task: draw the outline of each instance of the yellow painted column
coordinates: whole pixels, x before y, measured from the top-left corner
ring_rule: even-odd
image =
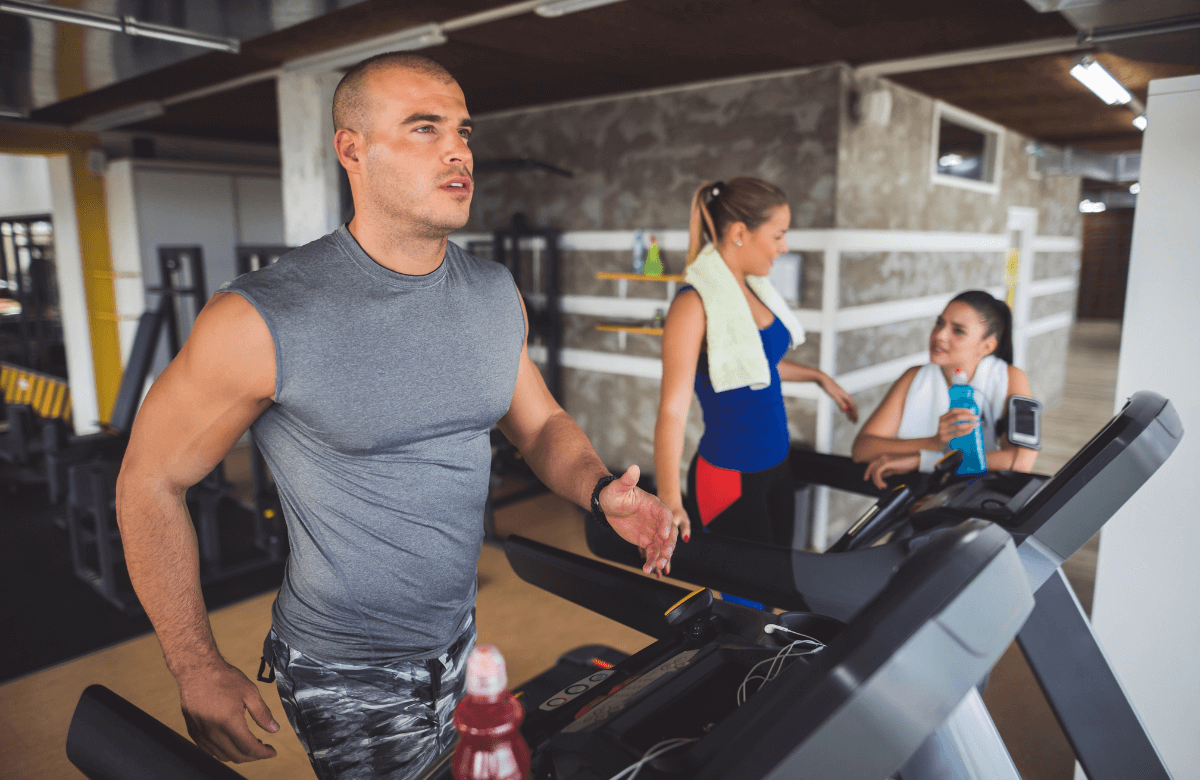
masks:
[[[108,221],[103,177],[87,170],[87,151],[99,148],[99,139],[92,134],[17,125],[0,125],[0,153],[52,155],[66,155],[70,164],[83,270],[96,393],[100,422],[109,422],[121,377],[121,368],[112,262],[108,231]]]

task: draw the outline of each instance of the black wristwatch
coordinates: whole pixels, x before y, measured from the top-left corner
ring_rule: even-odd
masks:
[[[603,488],[618,478],[612,475],[608,475],[599,479],[592,493],[590,507],[594,518],[607,523],[607,519],[601,508],[599,500],[599,496]]]

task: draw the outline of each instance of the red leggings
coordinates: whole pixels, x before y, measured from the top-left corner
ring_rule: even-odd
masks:
[[[795,493],[790,465],[787,459],[772,468],[755,472],[741,472],[714,466],[697,454],[693,459],[688,474],[688,510],[691,521],[709,532],[788,548],[792,546],[794,529]]]

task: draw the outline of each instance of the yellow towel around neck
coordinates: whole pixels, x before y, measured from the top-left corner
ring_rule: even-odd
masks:
[[[770,386],[771,373],[761,339],[748,302],[736,279],[714,245],[710,243],[705,246],[685,271],[685,280],[699,292],[705,309],[707,346],[710,379],[715,391],[720,392],[747,386],[756,390]],[[805,341],[805,332],[783,298],[765,276],[746,275],[747,286],[788,329],[792,348]]]

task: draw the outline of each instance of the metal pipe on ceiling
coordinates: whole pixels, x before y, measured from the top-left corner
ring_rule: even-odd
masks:
[[[240,52],[240,43],[237,39],[210,35],[176,27],[141,21],[130,15],[116,16],[89,11],[50,5],[46,3],[23,0],[0,0],[0,11],[31,18],[60,23],[66,23],[130,35],[169,41],[211,49],[236,53]]]
[[[1200,29],[1200,14],[1158,20],[1141,24],[1101,28],[1079,33],[1078,39],[1080,46],[1089,46],[1138,38],[1192,31]]]

